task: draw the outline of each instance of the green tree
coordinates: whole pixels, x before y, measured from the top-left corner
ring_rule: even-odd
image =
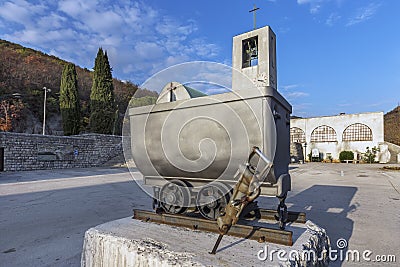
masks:
[[[95,61],[93,79],[93,83],[90,96],[90,107],[91,113],[89,121],[90,130],[96,133],[107,134],[111,134],[114,132],[115,122],[116,107],[111,69],[108,58],[107,52],[103,52],[102,48],[99,48]]]
[[[81,116],[79,100],[77,81],[77,76],[76,72],[75,65],[71,63],[67,63],[64,67],[62,74],[61,80],[60,91],[60,99],[59,99],[64,135],[74,135],[79,134]]]
[[[377,152],[378,152],[381,150],[375,146],[374,147],[373,146],[371,150],[369,147],[366,147],[366,151],[364,155],[364,160],[368,163],[374,163],[376,158]]]

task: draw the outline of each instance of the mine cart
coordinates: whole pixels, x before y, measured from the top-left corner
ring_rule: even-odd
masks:
[[[265,27],[234,37],[232,83],[232,91],[220,94],[206,95],[179,82],[169,82],[162,90],[156,104],[147,106],[131,108],[129,114],[131,129],[131,153],[137,167],[143,175],[145,184],[154,188],[155,206],[160,205],[166,212],[174,214],[183,213],[190,207],[196,207],[205,218],[216,219],[227,204],[232,187],[237,181],[238,167],[245,162],[252,147],[258,147],[262,153],[272,160],[273,166],[267,177],[261,184],[261,195],[278,197],[282,204],[291,188],[291,181],[288,169],[290,158],[289,148],[290,142],[290,120],[291,106],[277,90],[276,77],[275,35],[269,27]],[[252,82],[252,87],[240,80],[244,76]]]

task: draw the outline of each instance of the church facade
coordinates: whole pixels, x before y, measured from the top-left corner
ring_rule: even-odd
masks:
[[[384,141],[384,121],[383,112],[368,112],[370,113],[348,114],[343,114],[335,116],[328,116],[308,118],[291,119],[290,124],[290,135],[291,143],[298,143],[302,145],[304,155],[308,161],[308,155],[313,152],[318,153],[320,159],[339,159],[339,155],[341,151],[353,151],[355,155],[355,159],[360,159],[362,154],[366,152],[366,148],[379,147]]]

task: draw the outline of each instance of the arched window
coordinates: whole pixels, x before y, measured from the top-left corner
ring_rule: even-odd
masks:
[[[314,129],[311,135],[311,142],[333,142],[337,141],[337,136],[335,130],[331,127],[324,125],[323,125]]]
[[[345,141],[371,141],[373,140],[372,131],[367,125],[359,123],[354,123],[356,124],[352,124],[349,126],[344,130],[342,140]]]
[[[301,129],[297,127],[294,127],[290,128],[290,142],[293,143],[305,143],[305,132]]]

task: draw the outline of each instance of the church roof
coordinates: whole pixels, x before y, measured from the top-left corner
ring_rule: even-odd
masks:
[[[193,88],[186,86],[184,86],[187,91],[189,94],[191,98],[202,97],[202,96],[206,96],[208,95],[204,93]]]

